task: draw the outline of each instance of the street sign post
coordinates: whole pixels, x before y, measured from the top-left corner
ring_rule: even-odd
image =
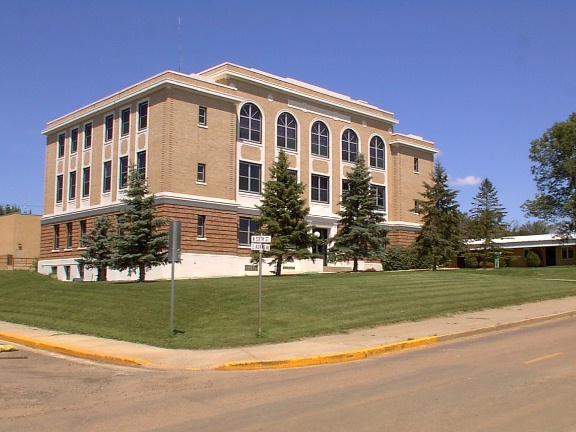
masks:
[[[262,271],[263,251],[270,251],[271,236],[260,235],[251,236],[251,250],[255,250],[259,251],[259,277],[258,300],[258,336],[261,336],[261,315],[262,293]]]
[[[170,336],[174,335],[174,300],[175,296],[174,289],[175,263],[181,261],[181,221],[171,221],[169,224],[169,237],[168,262],[171,263],[171,289],[170,312]]]

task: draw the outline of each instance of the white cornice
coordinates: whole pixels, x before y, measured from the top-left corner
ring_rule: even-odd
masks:
[[[398,145],[414,148],[424,151],[436,154],[440,151],[439,150],[434,148],[426,147],[428,146],[421,145],[404,140],[400,139],[395,139],[393,138],[390,142],[390,146]]]

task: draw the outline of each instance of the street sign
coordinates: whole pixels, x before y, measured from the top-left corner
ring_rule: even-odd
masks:
[[[271,236],[261,235],[253,235],[255,236],[251,236],[251,242],[254,243],[270,243],[271,241]]]
[[[270,244],[266,243],[252,243],[251,246],[251,250],[264,251],[270,251]]]

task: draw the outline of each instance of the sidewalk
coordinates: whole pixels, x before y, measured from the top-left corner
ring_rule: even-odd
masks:
[[[501,330],[553,319],[576,315],[576,297],[561,299],[461,314],[431,319],[419,322],[409,322],[368,329],[355,330],[347,333],[306,339],[289,343],[214,350],[175,350],[87,336],[62,333],[0,321],[0,340],[73,356],[122,365],[164,369],[201,370],[228,370],[297,367],[355,360],[385,353],[493,331]]]

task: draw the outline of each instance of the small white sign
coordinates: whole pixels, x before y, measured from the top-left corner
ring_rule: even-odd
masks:
[[[252,243],[251,246],[251,250],[266,251],[270,251],[270,244],[264,243]]]
[[[271,236],[259,235],[254,235],[256,236],[251,236],[251,242],[254,243],[270,243],[271,241]]]

